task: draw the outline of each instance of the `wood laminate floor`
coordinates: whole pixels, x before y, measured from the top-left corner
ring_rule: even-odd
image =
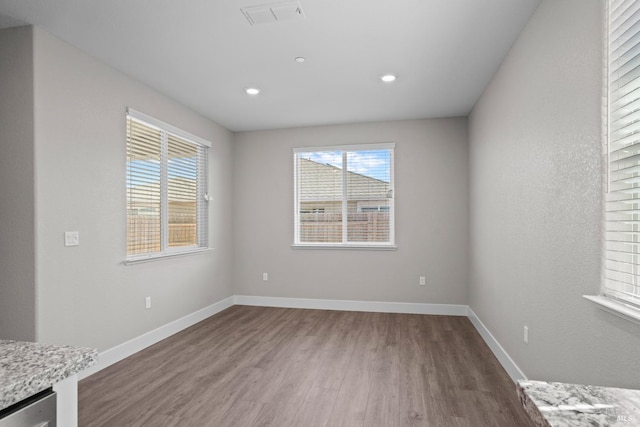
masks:
[[[80,427],[105,426],[123,427],[258,426],[367,426],[484,426],[529,427],[533,425],[518,402],[514,384],[466,317],[458,317],[234,306],[79,382],[79,423]]]

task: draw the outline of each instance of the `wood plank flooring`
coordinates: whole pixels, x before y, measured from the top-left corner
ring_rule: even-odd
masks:
[[[514,384],[466,317],[457,317],[234,306],[79,382],[79,426],[112,426],[116,427],[145,426],[164,427],[217,426],[304,426],[386,427],[401,426],[533,426],[518,402]]]

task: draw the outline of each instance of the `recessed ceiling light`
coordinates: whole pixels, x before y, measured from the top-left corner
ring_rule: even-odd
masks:
[[[252,87],[248,87],[250,88],[246,88],[245,91],[248,95],[255,96],[259,94],[260,93],[260,89]]]
[[[381,80],[386,83],[390,83],[396,80],[396,76],[392,74],[387,74],[380,77]]]
[[[295,60],[297,63],[303,63],[305,60],[305,58],[303,57],[296,57]]]

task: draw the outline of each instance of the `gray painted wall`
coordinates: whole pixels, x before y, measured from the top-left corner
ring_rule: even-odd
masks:
[[[37,264],[37,338],[40,342],[90,346],[105,350],[232,295],[231,264],[231,132],[202,117],[39,29],[34,29],[35,87],[35,151]],[[125,167],[126,163],[125,110],[129,106],[211,141],[210,191],[214,199],[210,211],[211,244],[216,249],[203,254],[125,266]],[[63,247],[64,231],[80,231],[80,246]],[[145,296],[152,296],[152,308],[145,311]]]
[[[468,224],[467,155],[466,118],[399,121],[236,133],[233,154],[234,164],[234,293],[244,295],[375,301],[467,304]],[[374,142],[395,142],[396,251],[292,249],[293,237],[293,147],[369,143]],[[418,286],[419,275],[427,275],[427,287]],[[269,282],[262,282],[262,272],[269,272]]]
[[[637,388],[640,381],[637,360],[640,350],[638,326],[599,310],[581,295],[598,293],[600,278],[601,201],[601,115],[603,2],[599,0],[543,1],[470,116],[469,123],[470,149],[471,267],[470,306],[529,378],[534,379],[586,383]],[[523,343],[523,325],[529,326],[529,345]]]
[[[35,280],[34,183],[33,76],[33,38],[30,26],[0,30],[0,200],[0,307],[0,338],[20,340],[35,340]]]

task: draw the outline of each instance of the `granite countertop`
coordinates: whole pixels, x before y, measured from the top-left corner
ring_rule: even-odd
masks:
[[[49,345],[27,342],[0,340],[0,410],[10,406],[55,384],[93,365],[97,362],[98,353],[96,349]]]
[[[519,397],[526,411],[537,426],[545,427],[576,426],[640,426],[640,390],[634,390],[562,383],[534,381],[518,381],[517,388]]]

